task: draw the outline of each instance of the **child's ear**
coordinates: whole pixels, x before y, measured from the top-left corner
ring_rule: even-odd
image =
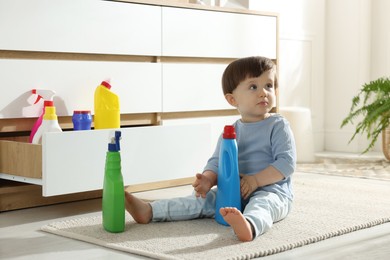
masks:
[[[233,95],[234,94],[228,93],[230,94],[226,94],[225,97],[225,98],[230,105],[236,107],[237,105],[237,103]]]

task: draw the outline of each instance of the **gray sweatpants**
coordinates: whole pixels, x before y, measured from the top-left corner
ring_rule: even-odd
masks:
[[[274,223],[283,219],[287,216],[291,209],[292,205],[292,201],[284,196],[278,194],[260,190],[253,193],[248,200],[242,201],[243,213],[244,217],[251,223],[254,229],[254,237],[257,237],[270,229]],[[216,196],[216,189],[212,189],[207,194],[206,198],[198,198],[193,194],[189,196],[155,201],[151,203],[153,214],[152,221],[156,222],[163,221],[171,221],[186,220],[198,218],[213,218],[215,214]]]

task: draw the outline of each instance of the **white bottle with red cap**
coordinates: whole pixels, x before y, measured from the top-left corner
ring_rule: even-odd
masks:
[[[42,138],[44,133],[49,132],[62,132],[62,130],[58,122],[57,116],[56,114],[56,110],[55,106],[47,106],[43,109],[45,109],[42,122],[40,126],[34,136],[32,142],[34,144],[41,144],[42,142]]]
[[[38,106],[39,110],[40,110],[38,114],[36,110],[31,109],[25,109],[24,107],[24,112],[27,111],[31,111],[29,112],[35,111],[34,113],[36,113],[36,114],[30,114],[30,116],[34,116],[39,118],[37,120],[34,124],[31,131],[29,139],[29,142],[32,143],[32,141],[41,124],[43,119],[43,115],[45,111],[45,106],[53,106],[53,98],[55,94],[55,92],[51,90],[39,89],[33,89],[32,92],[33,93],[32,98],[35,94],[37,97],[37,102],[39,99],[39,102],[34,104],[35,108]],[[43,103],[40,105],[38,104]]]

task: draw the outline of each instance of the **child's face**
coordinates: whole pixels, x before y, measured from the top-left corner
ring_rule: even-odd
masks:
[[[263,73],[258,77],[254,78],[247,78],[239,84],[232,94],[225,95],[225,97],[229,103],[233,106],[237,108],[241,115],[243,122],[256,122],[264,119],[269,116],[269,112],[275,105],[276,101],[274,81],[275,79],[275,70],[270,70]]]

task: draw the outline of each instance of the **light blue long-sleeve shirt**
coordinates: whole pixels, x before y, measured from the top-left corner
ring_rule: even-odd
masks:
[[[291,183],[291,176],[295,170],[296,160],[296,151],[294,138],[288,121],[279,114],[273,114],[268,118],[259,122],[249,123],[244,123],[238,119],[234,124],[238,149],[238,157],[239,173],[253,175],[263,170],[271,165],[279,171],[285,178],[277,183],[258,188],[257,190],[263,190],[280,194],[286,196],[290,199],[294,198]],[[219,153],[222,136],[218,140],[217,146],[212,156],[208,161],[204,169],[218,173],[218,167]]]

